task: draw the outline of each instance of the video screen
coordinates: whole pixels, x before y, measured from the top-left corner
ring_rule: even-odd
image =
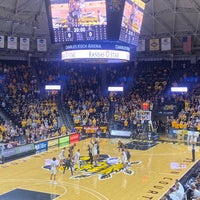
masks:
[[[53,30],[54,30],[54,42],[59,43],[79,41],[98,40],[107,40],[107,33],[106,28],[107,24],[106,9],[106,0],[50,0],[50,4]]]
[[[145,7],[145,3],[140,0],[126,0],[125,2],[122,20],[120,34],[119,40],[137,46],[138,44],[139,35],[140,33],[143,19],[143,15]]]

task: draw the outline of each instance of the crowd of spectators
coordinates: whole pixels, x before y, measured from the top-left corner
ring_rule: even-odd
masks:
[[[163,197],[161,200],[200,200],[200,172],[198,167],[189,177],[187,181],[186,179],[186,182],[182,183],[178,180],[176,180],[175,184],[173,185]]]
[[[102,82],[101,73],[101,66],[89,66],[86,68],[79,68],[75,70],[70,70],[70,80],[68,84],[68,89],[64,96],[64,101],[66,106],[69,110],[75,126],[79,125],[84,126],[88,126],[107,125],[109,117],[109,107],[110,107],[108,99],[105,95],[101,95],[103,92],[100,86]]]
[[[162,199],[163,200],[184,200],[185,196],[185,190],[182,184],[177,180],[176,181],[173,187],[171,187],[167,193]]]
[[[112,94],[112,99],[114,103],[114,109],[113,116],[115,124],[117,124],[116,128],[136,130],[137,134],[138,134],[141,127],[147,128],[147,126],[142,126],[144,120],[138,118],[137,114],[141,113],[145,110],[143,106],[144,104],[148,104],[148,110],[154,113],[159,110],[159,106],[163,107],[167,110],[172,110],[171,114],[166,117],[164,121],[160,119],[153,119],[153,129],[157,132],[163,134],[169,134],[171,129],[195,130],[200,131],[200,117],[199,90],[199,77],[200,71],[198,67],[200,65],[191,65],[187,62],[179,61],[181,62],[175,62],[174,68],[170,69],[168,63],[164,62],[163,66],[159,63],[160,68],[155,66],[146,67],[140,71],[139,68],[136,72],[135,79],[135,86],[133,86],[132,91],[127,95]],[[188,87],[188,93],[173,93],[169,90],[171,86],[184,86]],[[149,82],[154,85],[148,88],[152,90],[149,90],[143,85],[143,82],[148,83],[148,81],[145,82],[145,80],[150,80],[145,76],[149,76],[148,72],[154,73],[154,77],[158,77]],[[150,68],[155,69],[151,72]],[[146,77],[143,79],[141,81],[141,77]],[[161,78],[159,79],[160,74],[162,74]],[[146,75],[144,74],[146,69]],[[140,84],[143,87],[139,87]],[[138,75],[139,79],[136,78]],[[154,61],[154,65],[156,65]]]
[[[0,64],[1,79],[0,86],[1,94],[0,98],[1,102],[1,109],[5,116],[9,119],[7,123],[1,124],[1,134],[2,142],[7,144],[6,147],[10,147],[22,144],[30,143],[35,142],[39,140],[48,138],[57,135],[61,135],[60,130],[58,126],[59,115],[55,100],[51,95],[47,95],[43,98],[40,97],[40,89],[38,88],[38,84],[36,76],[32,67],[22,64]]]
[[[140,114],[145,111],[152,111],[160,104],[177,104],[179,109],[176,116],[167,117],[165,122],[158,120],[153,120],[153,125],[154,131],[161,132],[169,131],[170,127],[177,129],[180,128],[188,129],[192,127],[200,130],[199,114],[200,110],[198,91],[198,78],[199,72],[198,67],[193,66],[189,67],[187,62],[177,62],[172,69],[169,61],[155,61],[153,62],[139,62],[137,66],[123,65],[113,65],[75,64],[62,64],[58,62],[44,63],[46,62],[38,63],[33,67],[22,64],[0,64],[0,87],[1,93],[0,98],[2,111],[9,116],[11,123],[4,125],[4,132],[2,137],[2,141],[7,142],[9,137],[9,133],[5,134],[5,130],[9,130],[9,126],[14,127],[15,131],[20,135],[21,129],[25,137],[18,137],[20,143],[31,142],[61,134],[61,127],[59,124],[59,111],[57,105],[57,97],[45,91],[43,87],[47,84],[61,84],[64,109],[70,114],[74,126],[95,126],[104,125],[109,126],[111,121],[114,124],[112,128],[126,129],[134,131],[138,130],[142,127],[147,130],[148,126],[144,126],[145,118]],[[167,89],[171,86],[180,85],[184,83],[195,83],[196,87],[188,95],[183,95],[169,94]],[[108,92],[106,87],[112,85],[125,86],[130,84],[129,93],[124,92],[120,94],[115,92]],[[144,108],[144,103],[148,106]]]
[[[169,87],[186,84],[197,83],[198,79],[198,68],[194,66],[190,66],[188,61],[180,61],[174,62],[174,67],[171,68],[171,61],[154,61],[152,62],[140,62],[137,67],[126,65],[93,65],[85,64],[65,66],[65,68],[58,64],[45,65],[44,62],[37,71],[40,80],[43,80],[43,84],[52,83],[65,83],[64,102],[66,107],[66,111],[70,113],[74,125],[86,126],[99,125],[108,125],[110,121],[114,121],[114,126],[121,129],[129,129],[133,130],[142,126],[144,119],[138,119],[137,114],[143,112],[143,104],[148,104],[148,108],[151,112],[159,105],[170,104],[178,106],[177,116],[171,116],[166,118],[166,121],[158,120],[153,121],[154,130],[163,133],[168,133],[170,128],[186,127],[190,128],[191,124],[189,120],[183,122],[183,112],[187,112],[188,120],[190,115],[194,116],[193,107],[197,107],[196,100],[199,96],[188,94],[187,96],[182,94],[180,95],[173,94],[168,92]],[[129,94],[125,94],[125,92],[121,94],[113,92],[108,93],[105,89],[107,90],[107,86],[113,85],[124,86],[129,84],[129,79],[133,84]],[[190,101],[190,108],[192,112],[188,112],[185,108],[188,104]],[[197,125],[196,123],[192,123],[193,127]]]

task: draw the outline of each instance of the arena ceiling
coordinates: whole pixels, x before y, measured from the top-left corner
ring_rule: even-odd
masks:
[[[146,4],[146,8],[144,16],[143,24],[141,32],[141,37],[146,38],[159,38],[169,36],[172,38],[174,44],[173,46],[178,48],[182,46],[182,40],[183,36],[193,35],[193,44],[194,48],[199,48],[200,44],[200,0],[151,0]]]
[[[143,23],[141,31],[141,38],[159,38],[169,36],[172,38],[173,44],[173,48],[181,48],[182,42],[182,37],[192,33],[193,37],[193,49],[199,49],[200,45],[200,0],[150,0],[146,5]],[[48,43],[48,48],[53,52],[58,51],[55,49],[59,48],[59,45],[52,45],[50,39],[50,35],[47,16],[46,11],[45,0],[0,0],[0,35],[23,37],[27,37],[31,38],[33,42],[38,38],[46,38]],[[34,51],[34,44],[31,44]]]

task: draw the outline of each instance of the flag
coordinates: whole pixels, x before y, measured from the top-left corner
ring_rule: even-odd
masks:
[[[191,36],[187,36],[183,37],[183,52],[186,53],[190,53],[192,48],[192,36],[190,35]]]

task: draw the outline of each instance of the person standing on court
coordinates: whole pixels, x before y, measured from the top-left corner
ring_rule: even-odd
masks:
[[[127,146],[125,144],[125,148],[124,149],[126,153],[127,157],[127,162],[129,166],[130,164],[130,160],[131,156],[130,151],[129,151]]]
[[[78,170],[80,170],[80,149],[78,149],[73,158],[74,164],[77,164],[78,166]]]
[[[66,167],[68,171],[69,168],[71,172],[71,176],[73,176],[73,164],[72,159],[70,154],[69,153],[67,158],[64,158],[63,163],[64,163],[63,166],[63,174],[65,174]]]
[[[122,160],[124,172],[127,172],[127,166],[128,162],[127,158],[127,154],[124,148],[121,150],[122,154]]]
[[[65,148],[66,150],[65,146],[61,151],[58,156],[59,160],[59,165],[60,167],[63,163],[63,159],[65,158]]]
[[[90,160],[89,159],[91,166],[93,163],[93,157],[92,152],[92,148],[89,144],[88,146],[88,153]]]
[[[51,170],[50,181],[52,184],[52,180],[54,184],[57,184],[56,179],[57,169],[57,165],[58,165],[55,157],[53,157],[51,163]]]
[[[69,147],[69,152],[71,159],[73,158],[74,154],[74,150],[76,146],[76,143],[73,144],[73,145]]]
[[[93,148],[93,155],[94,165],[97,166],[98,152],[98,145],[96,140],[93,144],[92,142]]]
[[[120,139],[118,142],[118,147],[117,147],[119,151],[120,152],[124,147],[124,145],[121,141]]]

